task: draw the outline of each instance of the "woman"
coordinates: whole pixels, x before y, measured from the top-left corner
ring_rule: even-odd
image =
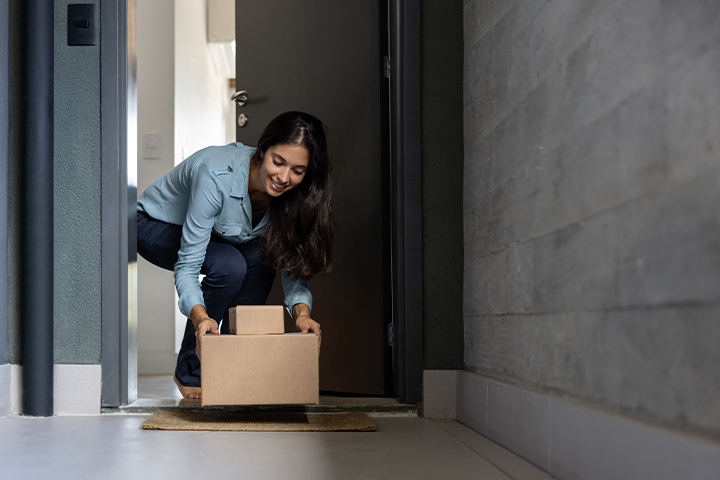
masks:
[[[200,398],[200,337],[206,333],[219,334],[218,325],[222,319],[221,333],[228,334],[228,310],[231,306],[265,304],[277,270],[282,271],[286,306],[299,331],[316,333],[320,345],[321,326],[310,317],[312,298],[309,288],[309,279],[313,274],[330,272],[332,262],[333,224],[331,208],[332,184],[323,124],[313,116],[300,112],[287,112],[273,119],[263,132],[256,149],[237,143],[219,147],[208,147],[192,155],[149,186],[139,198],[137,204],[138,253],[154,265],[174,271],[180,311],[189,318],[177,362],[174,379],[184,398]],[[197,279],[200,273],[206,274],[201,284]]]

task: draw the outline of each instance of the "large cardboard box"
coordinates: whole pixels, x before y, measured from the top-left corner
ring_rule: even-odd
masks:
[[[204,335],[201,339],[201,371],[202,405],[271,405],[294,404],[319,404],[319,369],[317,336],[313,334],[290,333],[281,335]]]
[[[244,305],[240,306],[229,308],[229,330],[231,334],[236,335],[265,334],[280,334],[284,333],[284,311],[282,306],[276,305]]]

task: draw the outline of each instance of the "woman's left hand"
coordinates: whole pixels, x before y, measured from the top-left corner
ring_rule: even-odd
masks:
[[[309,314],[309,308],[303,304],[296,304],[294,310],[297,330],[303,333],[315,333],[318,338],[318,354],[320,353],[321,339],[321,331],[320,324],[312,319]]]

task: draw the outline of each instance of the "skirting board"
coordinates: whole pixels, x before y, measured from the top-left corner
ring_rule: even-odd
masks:
[[[458,370],[423,370],[423,416],[427,418],[442,419],[455,419],[456,415],[456,398],[455,393],[457,389],[457,378]]]
[[[8,415],[11,413],[11,364],[4,364],[0,366],[0,417]]]
[[[56,364],[53,371],[54,379],[53,393],[54,399],[54,415],[95,415],[100,414],[101,398],[101,365],[74,365]],[[10,365],[10,409],[12,414],[22,414],[22,366],[16,365]]]
[[[720,445],[661,428],[655,427],[623,417],[536,393],[495,381],[470,372],[459,372],[457,376],[457,420],[486,437],[529,461],[559,479],[612,480],[680,479],[686,480],[720,478]]]
[[[138,375],[170,375],[174,374],[177,360],[177,354],[173,352],[165,353],[166,352],[156,353],[138,352]]]

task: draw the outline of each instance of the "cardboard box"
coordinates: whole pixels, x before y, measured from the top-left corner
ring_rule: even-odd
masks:
[[[313,334],[290,333],[281,335],[204,335],[201,339],[201,371],[202,405],[271,405],[294,404],[319,404],[319,370],[317,336]]]
[[[236,335],[269,334],[280,334],[284,333],[284,310],[282,306],[276,305],[244,305],[240,306],[229,308],[229,330],[231,334]]]

